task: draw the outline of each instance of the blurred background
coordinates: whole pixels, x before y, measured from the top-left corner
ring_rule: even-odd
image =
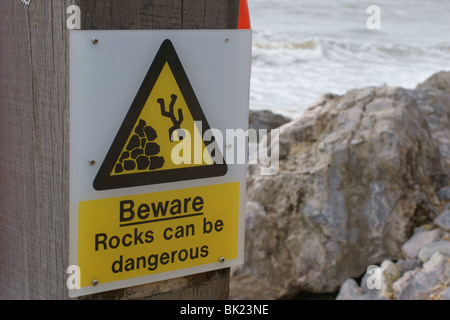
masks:
[[[351,89],[383,85],[412,88],[436,72],[450,69],[450,0],[382,0],[372,1],[350,0],[249,0],[252,27],[254,31],[253,48],[253,62],[250,109],[259,110],[266,109],[292,117],[296,117],[322,94],[329,93],[342,94]],[[369,30],[365,24],[371,14],[366,13],[367,7],[374,4],[381,8],[381,30]]]

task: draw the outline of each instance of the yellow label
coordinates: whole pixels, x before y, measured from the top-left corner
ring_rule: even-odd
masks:
[[[81,272],[81,287],[91,286],[94,279],[102,283],[106,283],[145,276],[218,262],[221,257],[230,260],[236,259],[238,250],[239,190],[239,182],[186,189],[89,201],[79,202],[78,262]]]

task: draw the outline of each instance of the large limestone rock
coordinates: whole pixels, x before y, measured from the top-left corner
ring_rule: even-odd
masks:
[[[420,111],[421,115],[425,120],[428,126],[428,130],[432,137],[435,144],[439,150],[439,155],[441,158],[441,163],[443,170],[443,174],[441,177],[435,176],[436,181],[440,177],[440,191],[438,191],[438,196],[443,198],[448,197],[448,192],[450,185],[450,85],[446,92],[432,89],[420,90],[419,89],[408,91],[416,101]],[[450,81],[450,72],[448,72],[446,77],[448,77],[448,81]],[[435,84],[439,87],[443,87],[444,85]],[[430,79],[434,77],[433,75]]]
[[[450,134],[450,96],[438,90],[405,90],[400,88],[378,87],[351,91],[340,97],[327,96],[306,111],[303,116],[280,127],[280,170],[275,176],[260,176],[259,166],[248,167],[248,205],[246,223],[245,266],[234,270],[231,285],[231,297],[243,299],[265,299],[288,298],[300,292],[336,292],[346,279],[361,276],[369,265],[379,264],[386,259],[397,260],[402,258],[401,247],[413,233],[415,227],[432,222],[438,215],[438,201],[435,191],[448,184],[450,175]]]

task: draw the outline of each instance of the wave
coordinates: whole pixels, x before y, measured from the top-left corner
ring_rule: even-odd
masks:
[[[382,29],[374,31],[366,28],[366,9],[369,4],[356,0],[255,0],[249,2],[254,30],[253,61],[251,92],[251,107],[259,109],[269,109],[275,112],[288,113],[295,117],[306,107],[315,101],[321,94],[329,92],[342,94],[351,89],[384,84],[412,88],[436,72],[450,69],[450,39],[448,35],[448,16],[450,2],[442,0],[431,0],[426,3],[421,0],[402,0],[398,1],[380,0],[376,3],[382,8]]]
[[[265,60],[280,56],[279,63],[287,63],[286,59],[295,59],[291,63],[296,61],[301,62],[308,58],[316,58],[320,57],[332,60],[358,59],[383,60],[413,59],[422,58],[426,60],[433,58],[448,58],[450,51],[450,42],[446,43],[441,43],[429,46],[414,44],[399,44],[395,43],[371,41],[361,42],[349,40],[321,37],[316,37],[293,42],[283,41],[254,41],[253,47],[255,60],[261,59]],[[272,66],[277,61],[271,61]]]
[[[401,44],[384,41],[360,41],[334,38],[330,37],[312,37],[287,41],[274,41],[270,36],[267,40],[259,34],[253,46],[253,62],[251,100],[251,106],[258,109],[266,108],[276,112],[289,113],[294,116],[317,99],[321,94],[329,92],[342,94],[351,89],[369,86],[377,86],[385,84],[392,86],[413,87],[433,73],[445,69],[449,69],[450,53],[450,43],[444,42],[427,46],[422,44],[406,43]]]
[[[309,40],[307,40],[303,42],[255,42],[253,45],[254,48],[259,49],[269,50],[284,49],[298,50],[311,49],[315,49],[316,47],[316,41],[313,39]]]

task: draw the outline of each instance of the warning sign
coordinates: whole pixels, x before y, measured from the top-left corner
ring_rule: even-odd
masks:
[[[79,231],[79,266],[82,271],[81,287],[92,287],[92,281],[97,280],[99,284],[161,273],[207,264],[236,259],[238,254],[238,224],[239,198],[239,183],[226,184],[116,198],[82,202],[80,204]]]
[[[94,182],[94,189],[103,190],[196,179],[225,175],[227,171],[227,166],[218,146],[208,147],[214,143],[214,136],[208,141],[203,141],[204,134],[210,127],[173,45],[170,40],[165,40],[157,54],[102,165]],[[201,141],[201,145],[196,146],[196,141]]]
[[[251,30],[157,30],[124,31],[88,30],[70,31],[70,204],[69,269],[77,271],[70,275],[69,297],[75,297],[151,283],[241,265],[244,260],[246,164],[235,163],[230,155],[238,155],[239,142],[233,138],[224,140],[227,132],[246,131],[248,127],[248,114],[251,50]],[[95,45],[91,39],[98,39]]]

